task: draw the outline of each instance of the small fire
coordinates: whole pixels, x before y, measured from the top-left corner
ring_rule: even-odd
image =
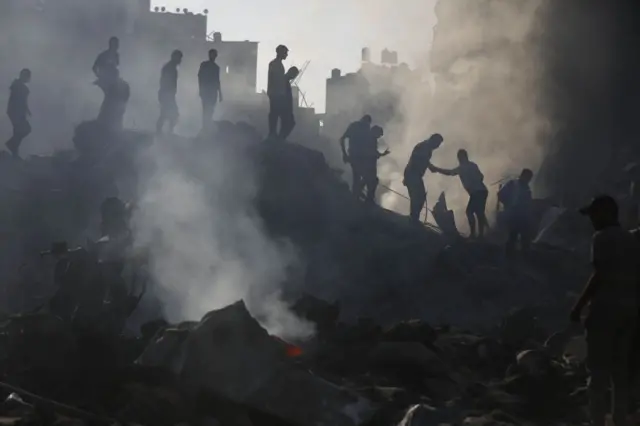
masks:
[[[303,350],[298,346],[285,341],[278,337],[274,336],[274,338],[280,342],[284,347],[286,356],[292,358],[298,357],[302,355],[303,354]]]

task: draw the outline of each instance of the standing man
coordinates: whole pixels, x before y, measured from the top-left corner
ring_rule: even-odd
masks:
[[[199,92],[202,103],[203,120],[202,125],[203,130],[208,128],[213,116],[218,101],[222,103],[223,99],[220,80],[220,69],[216,61],[218,54],[217,49],[212,49],[208,51],[209,60],[201,63],[198,74]]]
[[[170,61],[164,65],[161,72],[160,87],[158,97],[160,105],[160,115],[157,122],[156,129],[157,134],[162,134],[165,122],[168,122],[169,128],[169,133],[173,133],[176,124],[179,116],[178,106],[176,101],[178,74],[178,67],[182,61],[183,53],[179,50],[173,50]]]
[[[488,195],[488,191],[483,181],[484,177],[477,164],[469,160],[468,154],[466,150],[460,149],[457,154],[459,166],[451,170],[442,169],[432,165],[431,171],[449,176],[459,176],[462,185],[469,195],[469,200],[467,205],[466,212],[470,229],[470,238],[476,238],[476,218],[478,227],[478,234],[481,239],[484,235],[485,226],[487,222],[485,211]]]
[[[630,353],[637,320],[638,296],[637,284],[638,276],[637,258],[640,252],[638,242],[634,236],[619,225],[617,202],[607,194],[593,199],[590,205],[580,210],[582,214],[588,216],[595,230],[592,241],[592,255],[593,273],[571,313],[571,320],[579,323],[583,308],[589,303],[589,313],[585,322],[587,340],[587,366],[590,372],[588,391],[590,401],[591,421],[593,426],[604,426],[607,409],[606,397],[609,386],[612,385],[612,416],[616,426],[628,425],[630,394]]]
[[[526,253],[529,249],[532,238],[532,192],[530,188],[530,183],[533,177],[533,172],[529,169],[523,169],[518,179],[509,181],[498,192],[498,201],[504,205],[505,218],[507,223],[508,231],[508,240],[506,246],[507,256],[511,257],[515,252],[518,241],[520,241],[521,250]]]
[[[108,49],[100,53],[94,62],[92,69],[97,79],[94,83],[102,88],[106,85],[108,85],[117,79],[116,75],[119,65],[119,40],[116,36],[109,39],[109,44]]]
[[[372,117],[367,114],[362,117],[359,121],[353,122],[349,125],[345,132],[340,139],[340,143],[343,156],[343,162],[351,164],[352,172],[352,192],[356,198],[360,198],[364,184],[363,180],[362,163],[361,159],[366,155],[367,147],[371,133],[371,129]],[[346,147],[345,140],[349,140],[348,148]]]
[[[285,74],[285,85],[286,101],[283,109],[283,113],[281,119],[281,125],[279,137],[283,140],[286,140],[293,130],[295,126],[295,123],[293,97],[292,82],[296,79],[299,74],[299,69],[293,65]]]
[[[270,110],[268,119],[269,123],[269,138],[275,138],[278,134],[278,121],[282,119],[286,111],[287,97],[286,88],[287,84],[283,62],[288,56],[288,48],[283,45],[279,45],[276,49],[276,58],[269,63],[267,92],[270,104]]]
[[[410,199],[410,218],[415,222],[419,222],[420,214],[425,203],[427,195],[423,179],[427,169],[431,167],[430,162],[434,150],[440,147],[443,141],[443,136],[437,133],[430,136],[428,139],[417,144],[414,148],[404,172],[404,178],[403,183],[407,188]]]
[[[370,131],[369,142],[366,146],[366,151],[363,156],[358,162],[362,163],[358,166],[361,170],[362,176],[362,181],[367,190],[365,202],[369,204],[375,204],[375,196],[379,181],[377,174],[377,163],[380,158],[386,156],[391,152],[388,149],[383,152],[378,152],[378,139],[384,135],[383,128],[377,125],[372,127]]]
[[[31,71],[28,69],[22,69],[18,78],[10,85],[10,94],[8,102],[7,113],[13,128],[13,135],[5,144],[14,157],[19,157],[19,148],[24,138],[30,134],[31,128],[28,118],[32,115],[28,105],[28,98],[30,91],[27,85],[31,79]]]

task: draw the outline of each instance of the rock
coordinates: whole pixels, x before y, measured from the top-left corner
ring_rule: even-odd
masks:
[[[435,409],[431,407],[424,404],[417,404],[419,405],[414,405],[407,410],[402,420],[398,424],[398,426],[429,426],[433,423],[432,420]]]
[[[383,330],[381,338],[383,341],[394,342],[418,342],[427,345],[433,344],[437,337],[437,333],[436,330],[424,321],[415,319],[416,320],[403,321],[395,324]]]
[[[514,309],[512,312],[503,319],[500,330],[500,337],[503,344],[509,347],[517,349],[521,348],[523,344],[535,334],[537,322],[535,312],[532,308],[526,308]]]
[[[341,426],[355,426],[370,419],[374,412],[373,404],[365,398],[337,386],[292,365],[279,341],[271,337],[248,312],[243,302],[238,302],[225,308],[207,313],[199,323],[190,326],[172,336],[169,328],[148,347],[138,361],[142,365],[163,365],[171,370],[191,392],[208,391],[220,395],[230,400],[276,416],[293,425],[323,424]]]
[[[71,331],[61,319],[49,314],[29,314],[13,316],[0,325],[0,345],[2,346],[1,355],[7,357],[7,368],[13,371],[17,371],[42,368],[47,369],[57,369],[65,365],[69,360],[70,355],[76,350],[76,340]]]
[[[546,374],[549,370],[551,366],[550,360],[544,352],[536,350],[526,350],[518,353],[516,357],[517,366],[520,371],[531,376],[541,376]]]
[[[405,373],[409,373],[417,375],[425,375],[442,377],[447,375],[449,369],[436,353],[420,343],[416,342],[380,342],[369,354],[369,362],[373,367]]]
[[[587,357],[587,346],[586,339],[584,335],[579,335],[569,339],[564,348],[564,358],[571,361],[571,362],[580,364],[585,362]]]

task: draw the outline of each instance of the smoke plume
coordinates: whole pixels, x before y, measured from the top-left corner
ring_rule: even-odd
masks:
[[[176,146],[171,143],[158,142],[150,154],[148,172],[143,179],[137,212],[134,219],[137,244],[150,248],[152,274],[159,288],[158,295],[166,316],[170,321],[191,320],[199,318],[208,311],[222,307],[244,298],[252,313],[263,320],[263,324],[273,333],[285,338],[304,338],[313,332],[312,327],[291,314],[280,298],[279,290],[286,279],[288,268],[295,266],[295,251],[285,242],[274,241],[265,234],[261,221],[253,207],[257,189],[252,165],[242,149],[219,141],[209,142],[206,148],[195,146]]]

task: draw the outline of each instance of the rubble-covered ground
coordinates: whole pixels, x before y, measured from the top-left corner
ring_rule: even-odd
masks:
[[[169,325],[160,318],[144,325],[136,338],[104,331],[109,327],[83,328],[55,316],[47,304],[54,291],[46,264],[35,255],[58,239],[81,245],[95,223],[95,214],[103,197],[117,195],[135,200],[137,174],[152,138],[140,133],[103,135],[86,122],[76,131],[76,151],[51,158],[34,158],[19,162],[1,157],[5,207],[0,223],[5,237],[1,243],[6,312],[0,331],[0,394],[7,399],[0,409],[3,423],[37,424],[256,425],[543,425],[580,424],[585,420],[584,351],[580,331],[568,327],[568,309],[588,270],[586,258],[563,237],[563,245],[538,244],[530,255],[508,266],[499,241],[448,240],[433,227],[417,226],[397,214],[354,201],[347,186],[318,153],[295,144],[265,142],[248,126],[221,123],[214,134],[192,139],[176,138],[170,142],[204,156],[213,144],[225,144],[249,157],[259,183],[255,206],[270,237],[290,240],[303,262],[302,273],[284,283],[283,293],[293,312],[315,325],[314,337],[289,343],[269,333],[242,301],[179,324]]]

